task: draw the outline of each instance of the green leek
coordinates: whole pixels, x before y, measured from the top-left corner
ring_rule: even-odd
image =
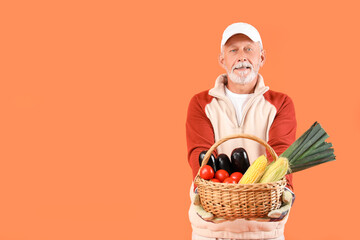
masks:
[[[325,141],[329,136],[317,121],[302,135],[284,152],[279,157],[286,157],[289,161],[290,166],[288,172],[288,173],[300,171],[327,162],[335,160],[334,149],[332,148],[332,144]]]

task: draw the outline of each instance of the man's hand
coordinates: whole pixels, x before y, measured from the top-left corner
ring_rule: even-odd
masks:
[[[285,189],[282,196],[282,206],[278,209],[269,212],[268,217],[274,219],[282,219],[286,216],[290,209],[295,199],[295,194],[287,188],[285,188]]]
[[[285,189],[282,196],[282,205],[279,209],[273,210],[268,213],[268,217],[260,218],[249,218],[246,220],[253,220],[267,222],[274,222],[283,220],[284,218],[288,213],[291,207],[294,202],[295,198],[295,194],[289,189],[285,187]]]

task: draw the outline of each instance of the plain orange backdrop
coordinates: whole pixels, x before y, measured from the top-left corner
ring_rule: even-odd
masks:
[[[186,155],[185,122],[188,103],[194,94],[212,87],[217,76],[225,71],[217,63],[220,46],[221,34],[227,25],[240,21],[251,23],[260,31],[267,56],[266,64],[260,72],[271,89],[287,93],[294,101],[298,124],[298,138],[314,121],[319,121],[331,137],[327,140],[334,144],[337,161],[294,174],[295,193],[297,197],[285,230],[286,240],[332,240],[353,239],[358,235],[357,224],[359,213],[357,191],[360,162],[358,158],[360,106],[358,64],[360,35],[358,31],[359,15],[357,1],[246,1],[154,1],[1,1],[0,7],[0,240],[151,239],[190,240],[191,229],[187,216],[190,201],[188,194],[192,178]]]

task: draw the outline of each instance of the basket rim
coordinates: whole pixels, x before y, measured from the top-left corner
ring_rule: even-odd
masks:
[[[226,183],[228,184],[214,182],[207,180],[203,179],[199,176],[198,176],[194,179],[194,183],[198,186],[196,187],[203,187],[221,189],[225,191],[256,191],[269,190],[274,189],[279,187],[279,185],[283,185],[285,186],[287,181],[285,175],[284,178],[278,181],[265,183],[240,184],[236,183],[230,184],[232,183]],[[255,190],[254,189],[254,188],[259,188]]]

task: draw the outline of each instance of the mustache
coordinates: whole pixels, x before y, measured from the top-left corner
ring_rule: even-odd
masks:
[[[233,71],[237,68],[241,68],[243,67],[247,68],[247,67],[251,69],[252,71],[253,69],[253,68],[252,64],[251,64],[247,62],[240,62],[238,63],[232,67],[232,71]]]

